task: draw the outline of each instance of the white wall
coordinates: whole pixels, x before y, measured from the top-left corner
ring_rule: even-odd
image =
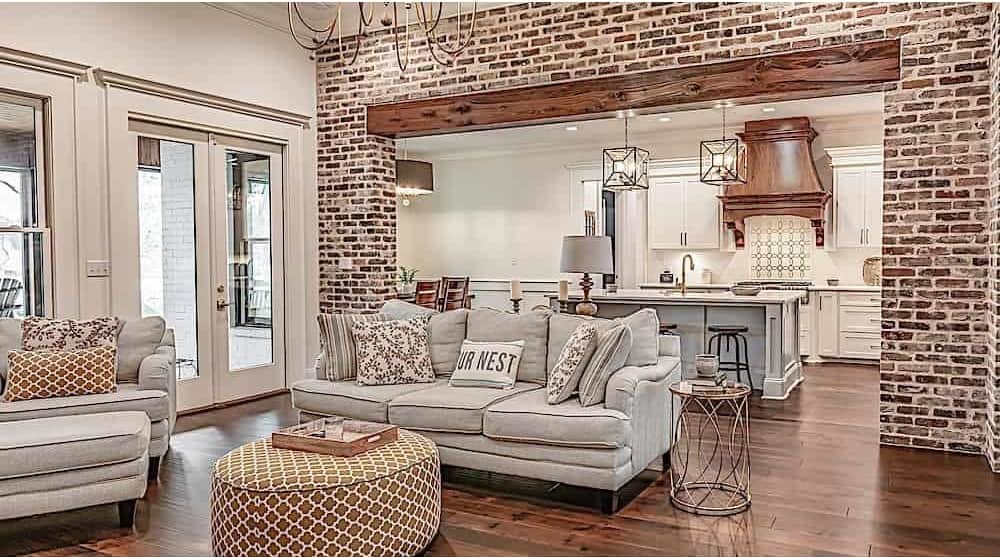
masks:
[[[108,3],[49,4],[0,3],[0,20],[8,22],[0,46],[149,80],[171,86],[312,117],[315,113],[315,66],[287,35],[203,4],[185,3],[112,4]],[[54,167],[51,220],[54,248],[55,313],[64,316],[87,316],[109,313],[119,292],[111,291],[112,278],[127,282],[138,277],[122,276],[111,254],[111,225],[115,204],[110,194],[113,175],[108,166],[120,155],[108,150],[108,88],[89,79],[58,78],[69,84],[49,87],[30,73],[56,80],[50,74],[0,62],[0,77],[17,73],[23,83],[40,83],[29,94],[53,99],[55,128],[50,153]],[[297,227],[291,239],[294,269],[302,278],[292,290],[299,297],[286,300],[286,308],[296,308],[297,322],[286,324],[292,332],[289,349],[302,355],[292,359],[296,365],[317,350],[314,316],[318,306],[316,253],[315,128],[311,126],[299,132],[294,153],[285,153],[286,165],[296,166],[298,179],[285,184],[286,195],[295,198],[295,213],[285,221]],[[84,271],[87,260],[111,259],[112,277],[87,278]],[[10,79],[0,80],[5,89],[29,92]]]
[[[435,193],[413,199],[409,207],[399,206],[399,264],[420,269],[419,276],[432,277],[448,274],[468,275],[474,279],[559,280],[558,268],[561,236],[582,230],[582,216],[574,217],[571,170],[566,166],[600,162],[602,144],[524,151],[513,145],[506,151],[483,152],[472,150],[447,154],[420,152],[421,139],[409,140],[410,157],[430,159],[434,164]],[[814,157],[822,179],[827,184],[833,180],[822,151],[827,147],[882,143],[880,119],[869,116],[864,118],[845,118],[813,122],[820,135],[814,143]],[[700,140],[718,137],[718,129],[710,128],[699,130],[684,130],[636,138],[632,142],[649,150],[653,159],[697,158]],[[838,275],[844,283],[861,283],[861,262],[878,251],[871,248],[831,251],[818,250],[814,257],[814,282]],[[714,250],[692,252],[699,270],[707,266],[715,272],[715,282],[747,280],[749,269],[744,249],[736,252]],[[661,270],[668,268],[679,274],[682,251],[647,250],[644,279],[655,283]],[[637,218],[620,224],[635,234],[633,241],[644,246],[644,223]]]
[[[313,114],[315,110],[315,65],[288,35],[200,3],[82,3],[0,3],[0,21],[6,22],[0,46],[40,54],[203,92],[305,114]]]

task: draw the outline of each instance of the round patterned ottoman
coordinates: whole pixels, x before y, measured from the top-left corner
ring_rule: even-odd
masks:
[[[425,549],[437,533],[440,519],[440,468],[437,448],[431,440],[400,428],[398,441],[349,458],[275,448],[265,439],[234,449],[214,465],[211,498],[211,537],[216,557],[271,556],[340,556],[388,557],[416,555]]]

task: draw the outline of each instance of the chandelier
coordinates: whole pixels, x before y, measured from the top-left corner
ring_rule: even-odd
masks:
[[[623,147],[615,148],[607,148],[603,150],[603,181],[602,190],[607,191],[618,192],[640,190],[645,190],[649,189],[647,168],[648,166],[649,152],[641,148],[628,145],[628,124],[629,116],[627,112],[623,117],[624,121],[625,140]]]
[[[725,102],[715,105],[716,109],[722,109],[722,138],[717,140],[701,141],[700,168],[701,182],[712,185],[729,185],[746,183],[746,155],[745,144],[741,143],[738,137],[726,138],[726,109],[735,106],[730,102]]]
[[[416,33],[421,35],[431,57],[437,64],[447,67],[470,46],[475,34],[478,16],[477,3],[473,3],[471,12],[463,11],[463,2],[409,3],[381,2],[381,15],[376,23],[376,17],[379,7],[376,3],[367,11],[364,2],[357,2],[358,23],[353,39],[345,40],[342,22],[343,4],[338,3],[335,12],[330,15],[325,26],[309,21],[302,15],[299,2],[289,2],[287,6],[289,31],[297,44],[314,55],[317,51],[333,43],[345,61],[345,66],[352,66],[358,59],[362,41],[371,30],[390,29],[393,35],[397,65],[401,71],[406,71],[410,61],[411,37],[411,27],[417,27]],[[445,6],[457,6],[454,15],[444,16]],[[311,41],[300,38],[298,31],[311,36]],[[455,25],[445,24],[452,17]]]

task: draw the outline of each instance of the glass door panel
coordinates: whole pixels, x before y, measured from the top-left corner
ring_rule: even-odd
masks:
[[[228,278],[230,295],[229,316],[229,369],[238,370],[273,363],[272,313],[272,296],[271,215],[270,156],[226,149],[226,203]]]

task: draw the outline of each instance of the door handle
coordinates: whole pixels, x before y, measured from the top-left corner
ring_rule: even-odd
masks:
[[[224,299],[219,298],[221,299],[217,299],[216,303],[216,307],[218,311],[222,311],[226,308],[231,305],[231,302],[229,302]]]
[[[863,228],[859,230],[860,234],[859,243],[862,245],[864,245],[864,228]]]

